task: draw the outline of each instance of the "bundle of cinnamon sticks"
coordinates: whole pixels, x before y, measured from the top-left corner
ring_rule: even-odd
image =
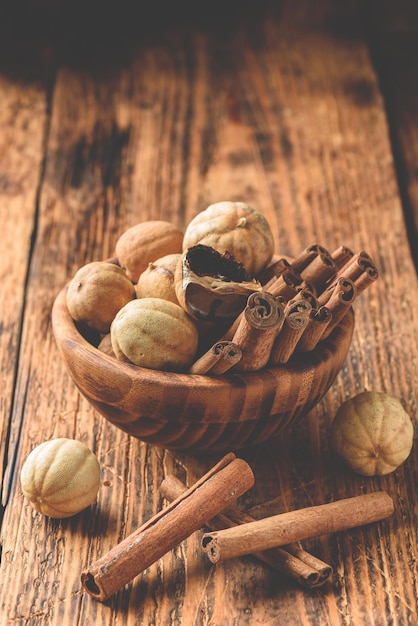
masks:
[[[332,573],[332,567],[305,550],[300,544],[302,540],[353,528],[381,520],[392,514],[394,507],[393,499],[385,492],[376,492],[266,517],[256,520],[239,510],[234,503],[239,497],[254,485],[254,475],[247,462],[230,452],[189,488],[173,476],[167,476],[160,488],[162,496],[170,503],[108,552],[87,567],[80,576],[84,590],[96,600],[104,601],[204,525],[212,530],[202,535],[202,550],[213,564],[223,560],[251,554],[264,563],[308,588],[317,587],[325,583]]]
[[[308,247],[291,263],[285,258],[280,258],[269,266],[260,277],[261,289],[250,294],[245,308],[226,332],[198,357],[189,370],[190,374],[218,375],[231,371],[241,372],[255,371],[272,366],[286,364],[295,353],[313,351],[321,341],[326,340],[348,312],[358,296],[378,278],[378,269],[366,250],[355,253],[349,248],[342,245],[332,252],[317,244]]]

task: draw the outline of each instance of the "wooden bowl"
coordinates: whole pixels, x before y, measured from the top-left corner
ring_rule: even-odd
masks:
[[[58,348],[71,377],[81,393],[101,415],[123,431],[143,441],[167,448],[197,451],[222,452],[253,446],[276,436],[298,418],[308,413],[325,395],[341,368],[348,352],[354,327],[354,316],[351,308],[340,324],[313,352],[296,354],[285,366],[278,366],[256,372],[231,374],[215,377],[158,371],[123,363],[97,349],[81,335],[70,315],[66,303],[66,287],[58,295],[53,305],[52,316],[53,329]]]

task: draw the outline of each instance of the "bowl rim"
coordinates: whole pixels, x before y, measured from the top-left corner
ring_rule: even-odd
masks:
[[[281,373],[302,373],[315,367],[320,362],[328,361],[335,356],[335,352],[341,344],[342,337],[344,346],[349,346],[344,351],[344,361],[350,345],[354,327],[354,312],[351,306],[341,321],[327,338],[319,344],[313,351],[296,353],[287,363],[264,368],[262,370],[246,372],[229,372],[223,375],[213,376],[183,372],[172,372],[152,369],[124,362],[101,351],[91,343],[83,336],[69,312],[66,303],[67,284],[60,291],[54,301],[51,314],[52,326],[56,342],[61,353],[60,344],[65,343],[70,350],[77,348],[77,357],[81,360],[88,360],[97,365],[98,356],[102,361],[104,366],[113,373],[114,377],[126,376],[148,384],[164,384],[174,389],[193,384],[194,388],[206,388],[209,381],[212,388],[230,386],[232,382],[248,385],[259,384],[264,377],[277,376]]]

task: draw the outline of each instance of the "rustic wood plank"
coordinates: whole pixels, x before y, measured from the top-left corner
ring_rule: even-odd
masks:
[[[410,244],[416,268],[418,265],[418,205],[417,172],[416,164],[418,159],[418,121],[416,112],[418,104],[417,71],[418,63],[418,5],[411,0],[403,0],[395,4],[387,1],[379,3],[372,2],[369,11],[369,16],[373,60],[379,74],[387,110],[393,148],[396,159],[396,166],[399,184],[409,235]]]
[[[22,365],[17,383],[18,391],[25,384],[26,393],[17,395],[14,411],[16,417],[24,415],[23,436],[18,463],[39,442],[59,435],[82,439],[96,451],[103,467],[104,495],[109,495],[109,512],[100,518],[100,531],[92,531],[107,550],[106,534],[114,541],[115,536],[121,537],[131,501],[126,486],[135,470],[130,470],[132,449],[127,437],[117,432],[106,435],[106,426],[96,419],[91,408],[81,400],[56,357],[56,349],[50,326],[50,311],[55,294],[76,268],[85,262],[84,253],[100,259],[111,254],[107,239],[115,231],[112,222],[117,213],[113,203],[122,188],[118,181],[118,159],[124,146],[122,128],[119,152],[108,108],[104,107],[99,124],[96,107],[89,107],[88,101],[93,98],[94,84],[64,72],[59,77],[53,96],[51,129],[40,202],[39,220],[26,299],[27,316],[22,337]],[[33,515],[26,507],[26,515],[21,524],[15,524],[6,518],[4,528],[8,529],[3,546],[4,561],[9,572],[13,574],[14,588],[26,588],[28,570],[24,563],[31,563],[30,585],[34,592],[27,604],[10,596],[6,612],[9,620],[19,620],[24,616],[42,623],[61,609],[69,622],[80,610],[79,581],[80,573],[75,555],[82,554],[88,559],[89,543],[82,539],[95,518],[82,516],[63,525],[39,519],[34,520],[35,527],[28,531]],[[68,532],[74,537],[67,551],[64,546]],[[78,109],[82,101],[83,107],[81,116]],[[66,566],[62,575],[64,555]],[[19,491],[15,475],[15,488]],[[68,93],[74,96],[67,101]],[[111,511],[118,511],[116,518]]]
[[[26,85],[3,74],[0,78],[0,89],[2,96],[2,104],[0,110],[0,132],[2,138],[0,152],[0,197],[1,215],[0,246],[3,252],[0,274],[3,297],[0,303],[0,367],[2,374],[2,385],[0,409],[0,462],[3,469],[8,465],[12,471],[14,456],[14,449],[18,444],[18,432],[10,433],[10,418],[15,395],[16,372],[19,356],[22,323],[25,315],[24,302],[26,283],[31,258],[32,238],[36,227],[38,186],[42,173],[43,145],[47,122],[47,95],[45,87],[40,84]],[[3,493],[3,503],[8,499],[8,483],[6,478]]]
[[[40,193],[39,217],[27,290],[13,421],[17,424],[23,414],[22,435],[4,524],[0,615],[10,623],[51,624],[105,624],[121,621],[126,624],[317,624],[406,624],[417,619],[416,512],[413,507],[417,469],[416,451],[397,473],[377,480],[354,476],[336,459],[329,446],[329,427],[337,406],[349,394],[376,387],[400,398],[413,416],[416,412],[414,386],[418,341],[416,277],[411,257],[404,249],[406,232],[396,181],[383,102],[364,38],[356,27],[356,4],[343,16],[340,7],[324,1],[311,6],[307,1],[275,8],[217,33],[205,27],[163,33],[152,42],[139,46],[131,62],[109,72],[90,72],[67,66],[60,68],[52,95],[50,129]],[[256,472],[256,487],[242,499],[242,506],[259,515],[314,504],[371,490],[387,489],[397,502],[394,518],[376,526],[309,541],[309,549],[334,566],[334,579],[322,589],[306,593],[248,557],[213,567],[201,556],[197,533],[103,605],[80,593],[80,571],[163,506],[157,488],[164,474],[172,471],[191,484],[214,459],[164,451],[133,440],[104,422],[77,393],[57,355],[50,324],[50,310],[56,293],[82,263],[111,255],[118,234],[140,219],[163,218],[184,225],[196,212],[217,199],[244,199],[263,210],[273,225],[279,251],[293,256],[314,241],[332,248],[341,243],[370,252],[381,269],[380,281],[356,303],[356,331],[348,360],[331,392],[309,416],[275,442],[243,453]],[[56,435],[81,438],[97,453],[102,466],[102,484],[97,504],[69,521],[50,521],[32,511],[20,494],[17,470],[31,447]],[[341,36],[340,23],[354,26]]]

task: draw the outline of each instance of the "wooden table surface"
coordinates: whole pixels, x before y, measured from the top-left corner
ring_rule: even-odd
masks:
[[[340,402],[365,389],[381,390],[400,399],[415,423],[417,414],[418,298],[416,265],[418,258],[418,19],[415,2],[306,0],[282,2],[213,3],[209,9],[190,5],[187,16],[178,17],[179,3],[154,2],[154,15],[136,14],[128,1],[99,8],[90,3],[10,3],[0,11],[0,244],[2,249],[0,315],[2,501],[0,623],[7,625],[204,625],[217,626],[417,624],[418,451],[415,445],[406,463],[387,477],[367,478],[354,474],[337,459],[330,445],[330,425]],[[379,490],[387,491],[395,501],[395,514],[380,523],[304,541],[304,547],[333,566],[333,575],[324,586],[309,591],[248,556],[213,565],[202,555],[198,531],[103,604],[80,590],[80,571],[161,509],[160,482],[171,471],[191,485],[217,458],[167,451],[131,438],[106,422],[79,394],[60,360],[51,327],[51,308],[56,294],[82,264],[111,256],[118,236],[129,226],[146,219],[167,219],[182,227],[198,212],[218,200],[242,200],[264,213],[272,225],[278,253],[294,256],[312,242],[332,249],[341,244],[370,253],[380,270],[379,280],[355,303],[356,327],[344,368],[322,402],[277,440],[241,453],[253,468],[257,483],[239,502],[242,510],[279,512]],[[51,520],[33,511],[20,493],[19,470],[30,450],[45,440],[61,436],[83,440],[99,457],[102,480],[97,502],[73,519]]]

